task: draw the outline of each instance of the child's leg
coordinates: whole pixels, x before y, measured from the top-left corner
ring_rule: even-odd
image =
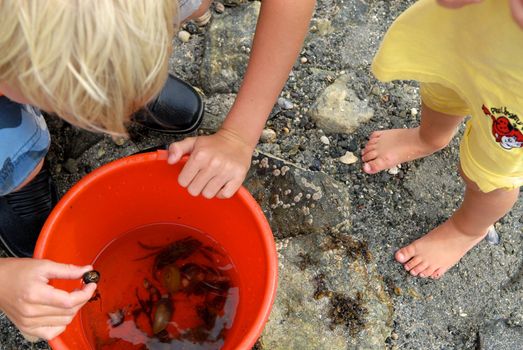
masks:
[[[398,261],[404,264],[405,269],[414,276],[438,278],[459,261],[467,252],[484,238],[489,227],[508,212],[517,200],[519,192],[519,188],[511,190],[498,189],[487,193],[481,192],[477,186],[461,172],[462,176],[466,183],[466,188],[463,202],[458,210],[448,220],[425,235],[397,252],[395,256]]]
[[[427,156],[443,148],[450,142],[456,131],[456,129],[463,120],[465,116],[455,116],[441,113],[433,110],[422,103],[421,120],[419,127],[410,129],[393,129],[373,132],[365,148],[362,153],[362,160],[365,162],[363,168],[366,173],[373,174],[385,169],[390,168],[398,164]]]

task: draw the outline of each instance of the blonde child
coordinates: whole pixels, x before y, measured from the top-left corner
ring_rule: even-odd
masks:
[[[490,226],[507,213],[517,200],[523,177],[523,0],[420,0],[399,17],[388,31],[373,63],[373,72],[379,80],[409,79],[419,81],[422,104],[420,126],[412,129],[396,129],[373,132],[362,154],[364,172],[373,174],[403,162],[427,156],[445,147],[453,137],[457,128],[463,121],[466,115],[470,115],[460,147],[460,173],[466,185],[463,203],[448,220],[422,237],[396,252],[395,257],[413,276],[439,278],[485,237]]]
[[[116,134],[123,134],[130,115],[157,95],[165,82],[175,24],[182,20],[202,15],[210,5],[210,0],[156,0],[67,0],[0,0],[0,95],[0,131],[0,181],[0,237],[17,237],[18,241],[34,246],[34,238],[40,227],[13,220],[15,208],[19,211],[32,200],[31,195],[35,194],[44,199],[36,215],[48,214],[52,186],[45,168],[40,170],[49,145],[49,136],[43,119],[33,107],[19,105],[14,102],[31,105],[53,113],[79,127]],[[284,83],[300,49],[314,6],[314,0],[263,0],[248,69],[236,101],[220,130],[214,135],[187,139],[171,146],[169,162],[175,164],[184,153],[192,153],[178,181],[194,195],[231,197],[245,177],[253,150],[276,98]],[[0,263],[0,308],[23,333],[29,336],[50,339],[61,333],[79,310],[92,295],[96,286],[92,283],[70,294],[47,285],[50,278],[75,279],[91,268],[66,265],[50,261],[25,258],[1,258]],[[16,130],[23,134],[12,134]]]

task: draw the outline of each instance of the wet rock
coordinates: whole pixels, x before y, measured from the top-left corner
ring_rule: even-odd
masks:
[[[98,133],[94,133],[79,129],[75,128],[72,128],[66,132],[67,136],[66,140],[68,141],[66,148],[65,157],[68,158],[78,158],[84,152],[103,138],[103,135]]]
[[[205,53],[202,64],[201,73],[201,78],[204,89],[209,92],[218,92],[225,93],[238,91],[248,61],[252,39],[260,7],[260,2],[252,2],[247,5],[238,8],[237,11],[229,11],[221,16],[218,16],[211,24],[205,39]]]
[[[511,350],[520,349],[523,344],[523,327],[519,326],[509,326],[505,320],[497,320],[485,325],[479,333],[479,343],[478,350]]]
[[[210,97],[206,98],[205,103],[205,114],[200,127],[201,130],[210,131],[214,131],[218,130],[221,125],[226,117],[235,100],[236,96],[235,94],[215,94]]]
[[[338,182],[329,176],[321,172],[314,172],[303,169],[295,165],[264,153],[258,152],[254,155],[251,169],[244,184],[259,202],[269,220],[275,236],[280,238],[298,235],[306,233],[323,232],[331,227],[347,222],[350,213],[349,195],[345,185]]]
[[[317,99],[309,115],[316,123],[318,127],[322,128],[325,132],[336,133],[351,133],[363,122],[370,120],[373,115],[373,110],[367,106],[367,101],[363,101],[358,98],[353,90],[348,87],[349,78],[346,74],[339,78],[331,85],[326,88]]]
[[[63,167],[67,172],[71,174],[75,174],[78,173],[79,169],[78,165],[78,161],[74,159],[70,158],[64,163]]]
[[[361,248],[366,246],[364,242],[357,242],[345,233],[333,231],[322,234],[312,234],[282,240],[278,247],[279,259],[279,289],[270,317],[260,340],[263,349],[279,350],[300,349],[381,349],[391,332],[393,309],[391,299],[385,291],[384,284],[372,259]]]

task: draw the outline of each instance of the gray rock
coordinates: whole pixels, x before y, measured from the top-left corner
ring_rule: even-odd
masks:
[[[286,239],[279,243],[279,291],[271,315],[260,340],[262,349],[278,350],[299,349],[315,350],[332,349],[381,349],[391,332],[393,308],[390,298],[385,291],[384,284],[371,258],[365,250],[365,243],[356,241],[344,233],[332,231],[325,234],[313,234]]]
[[[478,350],[514,350],[523,348],[523,327],[519,326],[510,326],[503,320],[496,320],[484,326],[482,330],[480,330],[479,337],[480,340]]]
[[[202,130],[209,131],[214,131],[218,130],[226,117],[235,100],[236,96],[235,94],[215,94],[205,99],[205,114],[200,127]]]
[[[264,153],[258,152],[253,157],[252,166],[244,184],[260,204],[268,218],[275,236],[279,238],[294,236],[299,234],[324,232],[330,228],[347,222],[350,210],[349,195],[345,186],[324,173],[305,170],[285,161]]]
[[[373,110],[367,106],[367,101],[363,101],[358,98],[353,90],[347,86],[349,79],[348,75],[342,75],[331,85],[326,88],[317,99],[313,107],[310,112],[310,116],[320,128],[329,133],[351,133],[363,122],[370,120],[373,115]]]
[[[241,78],[244,74],[249,56],[251,44],[260,7],[260,2],[253,2],[245,6],[240,7],[237,11],[229,11],[221,16],[217,17],[212,23],[207,34],[205,42],[206,47],[201,70],[201,78],[204,89],[209,92],[219,92],[223,93],[232,92],[237,92],[241,82]]]

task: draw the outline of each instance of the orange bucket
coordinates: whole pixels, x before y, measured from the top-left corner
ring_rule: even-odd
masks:
[[[99,253],[112,241],[124,233],[141,226],[154,223],[169,222],[189,226],[208,234],[226,250],[235,266],[239,277],[239,301],[233,325],[225,338],[224,350],[250,350],[262,331],[267,320],[275,297],[277,281],[277,259],[272,232],[259,206],[243,186],[233,198],[225,200],[192,197],[185,188],[178,185],[177,178],[186,160],[174,165],[167,165],[167,151],[157,151],[123,158],[103,166],[85,177],[68,192],[53,210],[42,231],[37,243],[34,256],[59,262],[80,265],[92,264]],[[92,348],[82,327],[81,318],[78,314],[63,333],[48,343],[54,350],[91,350]],[[70,291],[81,286],[81,280],[52,280],[53,287]]]

